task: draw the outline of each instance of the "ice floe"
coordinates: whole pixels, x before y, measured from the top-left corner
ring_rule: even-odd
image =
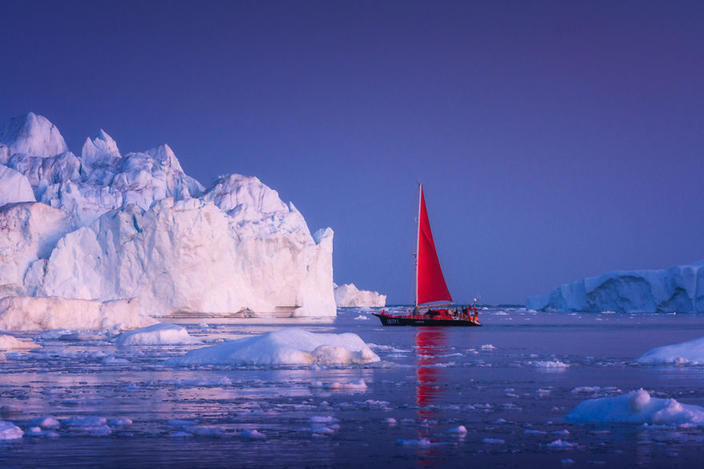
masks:
[[[618,422],[640,424],[677,425],[684,424],[704,424],[704,407],[693,405],[683,404],[674,399],[653,398],[646,390],[640,389],[619,396],[586,400],[581,403],[566,415],[566,420],[576,423],[595,423]]]
[[[121,346],[132,345],[168,345],[201,343],[196,339],[191,337],[185,327],[174,324],[163,323],[159,323],[147,327],[138,329],[120,334],[115,340],[116,344]]]
[[[301,366],[314,365],[333,366],[358,365],[381,361],[378,357],[358,335],[350,333],[337,334],[321,333],[311,333],[298,328],[287,328],[257,336],[244,338],[194,350],[181,357],[169,359],[165,364],[177,366],[206,365],[263,366]]]
[[[704,364],[704,337],[681,343],[658,347],[650,350],[637,359],[636,362],[642,364],[661,364],[700,365]]]

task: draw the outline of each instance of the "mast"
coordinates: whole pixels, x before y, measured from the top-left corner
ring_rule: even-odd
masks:
[[[417,309],[418,303],[418,272],[419,260],[420,238],[420,221],[421,213],[422,187],[422,183],[419,183],[418,211],[417,222],[417,240],[415,262],[415,309]]]

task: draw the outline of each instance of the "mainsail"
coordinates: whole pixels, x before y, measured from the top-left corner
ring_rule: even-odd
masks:
[[[442,301],[453,302],[446,284],[444,278],[437,254],[430,226],[424,198],[422,184],[420,186],[418,225],[417,252],[416,281],[416,305]]]

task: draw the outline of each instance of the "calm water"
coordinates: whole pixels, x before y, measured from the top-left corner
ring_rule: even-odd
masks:
[[[623,466],[631,464],[674,467],[699,464],[704,433],[701,428],[658,428],[629,425],[575,425],[564,422],[564,415],[585,398],[617,395],[642,387],[657,395],[704,406],[704,367],[649,367],[632,365],[632,361],[650,348],[704,336],[704,320],[694,315],[563,314],[533,313],[514,309],[482,311],[483,328],[382,328],[366,310],[342,309],[334,325],[300,326],[315,332],[355,332],[370,344],[383,361],[372,366],[340,369],[171,369],[161,364],[166,358],[183,354],[195,346],[153,346],[117,348],[102,336],[84,336],[68,341],[47,336],[36,338],[44,349],[30,353],[10,354],[0,364],[0,419],[12,421],[27,431],[35,418],[52,415],[63,423],[53,436],[25,436],[22,440],[0,442],[0,467],[94,466],[99,465],[193,467],[212,466],[370,466],[424,467],[484,465],[509,466]],[[211,343],[223,338],[271,331],[275,326],[188,325],[190,334]],[[245,430],[257,430],[266,438],[243,437]],[[573,446],[558,449],[549,445],[558,439]],[[129,417],[132,425],[121,425],[111,419]],[[468,429],[466,434],[451,432],[461,424]]]

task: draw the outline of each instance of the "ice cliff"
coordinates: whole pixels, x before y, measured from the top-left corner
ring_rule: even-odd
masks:
[[[704,260],[688,265],[677,266],[660,270],[613,271],[599,276],[586,278],[575,282],[561,285],[545,295],[528,298],[526,307],[537,310],[573,311],[655,312],[704,312]]]
[[[276,192],[254,177],[235,175],[220,176],[207,188],[185,174],[173,150],[166,144],[147,151],[122,154],[114,140],[102,129],[93,139],[86,139],[79,157],[70,152],[58,129],[44,117],[31,113],[0,125],[0,296],[61,298],[98,301],[135,300],[141,310],[153,316],[179,312],[233,313],[246,309],[265,314],[289,310],[300,316],[331,316],[335,314],[332,274],[332,230],[328,228],[311,234],[301,213],[291,204],[283,203]]]
[[[374,291],[359,290],[355,285],[350,283],[351,284],[335,285],[334,288],[334,294],[336,303],[338,307],[353,307],[357,306],[366,307],[381,307],[385,306],[386,300],[386,296]]]

